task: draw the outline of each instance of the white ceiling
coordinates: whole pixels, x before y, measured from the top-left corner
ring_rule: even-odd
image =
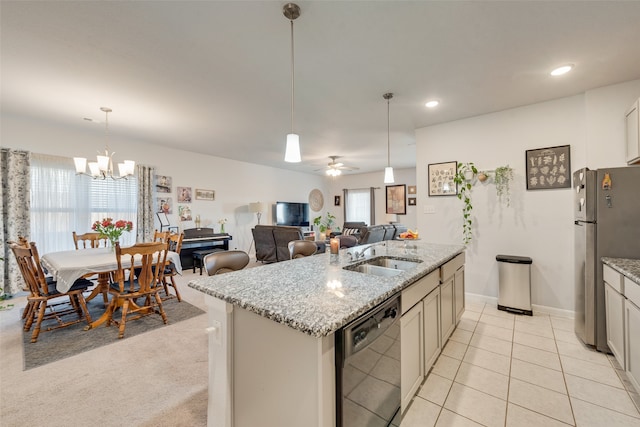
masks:
[[[103,127],[82,120],[83,116],[102,120],[101,105],[113,108],[110,121],[111,139],[134,139],[211,155],[311,173],[328,163],[330,154],[344,156],[339,160],[364,172],[383,169],[386,164],[387,108],[383,93],[394,92],[391,102],[391,164],[398,168],[415,166],[415,129],[426,126],[581,93],[592,88],[640,78],[640,1],[520,1],[500,2],[300,1],[301,15],[295,22],[296,105],[294,130],[301,135],[302,164],[284,163],[284,141],[290,125],[290,24],[281,11],[285,2],[215,1],[69,1],[1,1],[1,115],[17,115],[103,133]],[[548,71],[565,63],[575,63],[575,70],[562,78],[552,78]],[[436,110],[425,109],[424,101],[437,97],[443,104]],[[96,151],[104,141],[96,136]]]

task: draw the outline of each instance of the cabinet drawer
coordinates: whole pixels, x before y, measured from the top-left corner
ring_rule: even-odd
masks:
[[[619,293],[624,294],[624,290],[623,283],[624,276],[609,266],[603,263],[603,280],[607,283]]]
[[[624,276],[624,293],[625,297],[638,307],[640,307],[640,285],[634,282],[630,279]]]
[[[457,270],[464,265],[465,261],[465,253],[463,252],[450,261],[443,265],[440,269],[440,280],[442,284],[449,278],[454,275]]]
[[[406,313],[413,306],[424,298],[439,285],[439,270],[435,270],[426,276],[420,279],[406,289],[402,291],[401,305],[402,307],[402,314]]]

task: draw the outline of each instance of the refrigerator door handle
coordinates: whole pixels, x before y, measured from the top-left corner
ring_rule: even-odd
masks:
[[[582,222],[577,220],[576,221],[575,219],[574,224],[579,226],[583,226]]]

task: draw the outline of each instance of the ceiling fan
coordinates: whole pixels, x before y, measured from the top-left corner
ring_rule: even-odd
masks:
[[[360,169],[353,166],[348,166],[340,162],[335,161],[342,156],[329,156],[331,161],[327,164],[327,169],[317,169],[316,171],[324,170],[327,175],[335,177],[343,173],[341,171],[352,171]]]

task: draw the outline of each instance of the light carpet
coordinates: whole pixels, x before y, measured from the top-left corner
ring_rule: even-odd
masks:
[[[23,332],[24,371],[72,356],[76,354],[114,343],[145,332],[166,326],[159,314],[152,314],[136,320],[127,321],[124,339],[118,339],[118,327],[114,325],[106,327],[106,323],[92,330],[84,331],[86,325],[85,321],[63,328],[50,331],[44,331],[47,325],[55,325],[55,320],[51,319],[43,322],[43,328],[36,343],[30,343],[33,328],[27,332]],[[162,302],[168,319],[168,324],[176,323],[204,313],[204,311],[184,301],[179,302],[174,298]],[[105,312],[105,307],[100,295],[87,303],[90,314],[93,320],[98,318]],[[114,317],[120,319],[121,311],[117,310]]]

